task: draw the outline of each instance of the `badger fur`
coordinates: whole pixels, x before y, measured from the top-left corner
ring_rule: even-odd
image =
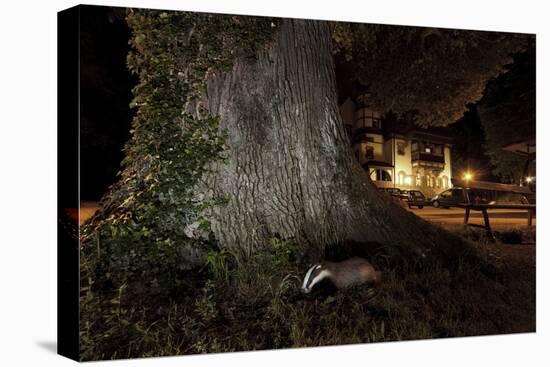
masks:
[[[329,262],[327,261],[316,264],[310,267],[305,275],[302,287],[302,291],[306,293],[310,293],[314,286],[324,279],[328,279],[334,284],[337,289],[342,289],[351,286],[361,284],[378,284],[381,280],[381,272],[375,269],[371,263],[364,259],[356,257],[339,262]]]

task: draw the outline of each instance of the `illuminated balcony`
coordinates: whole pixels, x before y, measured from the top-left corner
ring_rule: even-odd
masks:
[[[412,152],[412,159],[411,157],[412,162],[422,162],[439,163],[444,164],[445,162],[444,156],[429,153],[419,152]]]

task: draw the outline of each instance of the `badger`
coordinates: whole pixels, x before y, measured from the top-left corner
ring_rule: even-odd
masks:
[[[323,279],[328,278],[334,284],[337,289],[343,289],[350,286],[361,284],[378,284],[381,280],[381,271],[375,269],[373,265],[363,258],[354,257],[340,262],[330,262],[326,261],[314,265],[309,268],[303,280],[302,290],[305,294],[311,292],[312,288]]]

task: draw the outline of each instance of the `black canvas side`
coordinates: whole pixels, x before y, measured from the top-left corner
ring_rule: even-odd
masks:
[[[80,6],[58,12],[58,178],[58,268],[57,299],[58,303],[57,326],[57,353],[74,360],[79,360],[79,257],[78,224],[68,216],[67,209],[71,208],[78,214],[79,202],[79,52],[79,30]]]

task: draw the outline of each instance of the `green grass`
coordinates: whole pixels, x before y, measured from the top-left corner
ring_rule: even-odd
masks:
[[[426,258],[412,258],[410,254],[401,252],[401,247],[372,247],[372,257],[383,269],[383,281],[376,290],[363,285],[337,292],[325,284],[311,294],[305,295],[298,290],[307,265],[296,262],[291,246],[282,241],[274,241],[274,253],[254,257],[238,265],[228,253],[211,254],[206,266],[189,275],[191,280],[174,291],[170,297],[158,297],[133,285],[126,285],[118,289],[83,292],[81,303],[81,351],[83,360],[109,359],[299,347],[510,333],[535,331],[535,284],[534,249],[519,246],[485,243],[482,235],[477,234],[476,252],[480,261],[472,260],[471,250],[446,261]],[[514,254],[498,253],[502,250],[522,252],[520,259]],[[473,238],[473,233],[462,233]]]

